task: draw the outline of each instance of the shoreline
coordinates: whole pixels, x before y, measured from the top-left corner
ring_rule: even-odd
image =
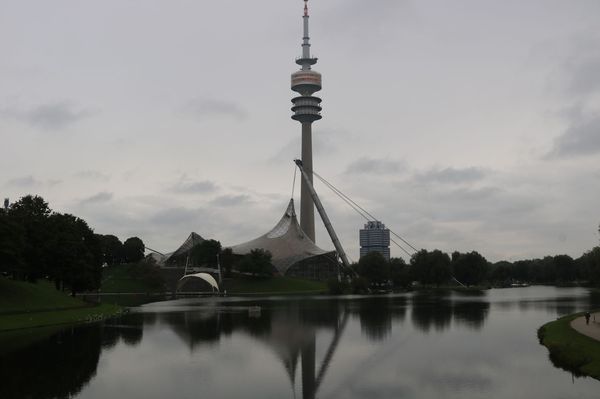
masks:
[[[123,314],[127,310],[120,306],[112,304],[97,304],[99,305],[72,307],[74,308],[64,308],[60,310],[34,310],[22,312],[13,312],[0,314],[0,339],[2,333],[15,331],[57,326],[75,325],[100,321]]]
[[[573,328],[572,322],[583,317],[584,312],[580,312],[562,317],[554,321],[548,322],[539,328],[537,334],[539,339],[539,343],[548,349],[551,362],[556,366],[572,373],[577,376],[588,376],[600,381],[600,341],[583,334]]]

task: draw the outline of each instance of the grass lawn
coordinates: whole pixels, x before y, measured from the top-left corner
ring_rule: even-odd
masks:
[[[5,331],[38,327],[97,321],[120,313],[121,307],[110,304],[102,304],[94,306],[88,306],[55,311],[46,311],[23,313],[16,314],[0,315],[0,332]]]
[[[165,290],[162,288],[152,288],[146,283],[140,274],[138,265],[115,265],[103,269],[101,287],[101,291],[107,293],[137,293],[158,292]]]
[[[63,292],[57,291],[51,283],[41,280],[34,284],[20,281],[15,281],[0,277],[0,332],[21,329],[68,324],[98,320],[120,313],[121,309],[118,305],[106,304],[97,305],[86,303]]]
[[[566,316],[542,326],[538,331],[538,335],[541,344],[548,348],[552,362],[557,366],[572,372],[577,375],[586,375],[594,378],[600,380],[600,342],[579,333],[570,327],[570,322],[574,319],[584,314],[582,313]]]
[[[327,291],[327,286],[325,282],[307,280],[285,277],[261,278],[254,278],[242,276],[237,277],[224,282],[224,288],[228,294],[238,294],[242,293],[259,294],[281,294],[312,293],[319,293]]]
[[[41,280],[34,284],[26,282],[10,280],[0,276],[0,315],[4,313],[23,312],[60,309],[79,307],[83,307],[87,305],[78,299],[74,298],[63,292],[57,291],[52,283],[44,280]]]

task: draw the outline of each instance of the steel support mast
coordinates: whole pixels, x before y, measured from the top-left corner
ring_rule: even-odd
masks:
[[[352,268],[346,254],[328,217],[307,173],[304,169],[303,164],[301,160],[294,160],[299,169],[316,208],[319,213],[327,231],[329,234],[334,246],[340,257],[344,266],[354,274],[357,274]]]

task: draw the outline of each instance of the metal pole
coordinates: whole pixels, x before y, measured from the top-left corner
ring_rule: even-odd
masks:
[[[337,251],[344,265],[351,270],[356,274],[352,268],[344,250],[330,221],[315,190],[303,168],[302,161],[300,160],[294,160],[299,169],[306,183],[306,186],[310,193],[313,199],[314,204],[318,211],[328,232]]]
[[[219,277],[219,286],[223,285],[222,284],[222,275],[220,262],[220,258],[218,253],[217,252],[216,259],[217,257],[217,262]]]

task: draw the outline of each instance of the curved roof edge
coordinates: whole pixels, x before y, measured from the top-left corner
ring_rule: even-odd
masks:
[[[206,273],[196,273],[194,274],[189,274],[184,276],[179,280],[177,289],[180,290],[179,289],[184,282],[188,280],[193,278],[197,278],[205,281],[211,285],[211,287],[219,291],[219,287],[217,281],[210,274]]]

